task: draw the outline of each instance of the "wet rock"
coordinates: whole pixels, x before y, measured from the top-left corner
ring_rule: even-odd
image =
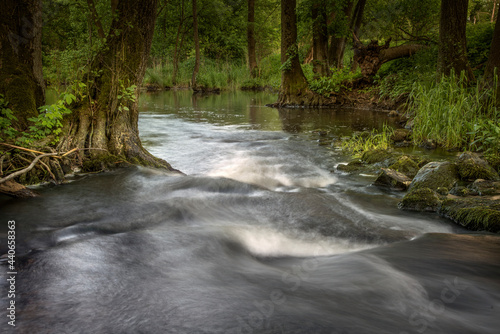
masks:
[[[497,200],[474,197],[473,198],[461,199],[447,199],[443,201],[439,212],[442,216],[446,217],[463,226],[471,230],[490,231],[488,232],[499,233],[500,231],[500,201]]]
[[[414,160],[407,156],[400,156],[397,161],[389,167],[389,168],[398,172],[402,173],[411,179],[415,177],[418,172],[420,168],[416,162]]]
[[[352,161],[347,164],[340,164],[337,166],[337,170],[343,172],[347,173],[351,173],[359,171],[364,168],[364,164],[362,161],[358,160],[353,160],[355,161]]]
[[[365,151],[362,156],[360,159],[368,164],[371,164],[383,162],[393,157],[392,153],[386,150],[378,149],[374,150]]]
[[[16,198],[26,198],[37,197],[38,195],[37,193],[30,189],[12,180],[9,180],[2,183],[0,183],[0,193]]]
[[[411,179],[404,174],[395,170],[387,168],[381,168],[381,172],[377,178],[374,183],[374,186],[385,187],[396,190],[400,190],[402,191],[407,189],[411,182]]]
[[[424,188],[428,188],[434,191],[441,187],[451,189],[455,184],[458,180],[458,174],[456,169],[456,165],[449,162],[430,162],[420,169],[415,177],[412,182],[409,189],[410,192],[415,190]]]
[[[499,156],[487,155],[489,156],[485,156],[484,158],[489,164],[491,166],[500,174],[500,156]]]
[[[455,187],[451,189],[449,193],[452,195],[457,196],[464,197],[470,195],[471,195],[471,193],[470,189],[464,186],[455,186]]]
[[[436,212],[440,208],[441,204],[441,200],[438,194],[434,191],[429,188],[419,188],[421,189],[416,189],[406,194],[402,201],[397,204],[400,209],[411,211],[421,211]]]
[[[411,133],[410,130],[406,129],[395,129],[391,137],[391,140],[394,142],[402,142],[409,139],[410,133]]]
[[[472,192],[476,193],[480,196],[485,196],[500,195],[500,181],[495,181],[480,179],[478,179],[473,182],[473,184],[469,187]]]
[[[500,180],[500,176],[494,168],[489,165],[487,161],[480,158],[478,154],[470,152],[463,152],[458,159],[458,171],[461,179],[466,180],[474,180],[479,179],[492,180],[496,181]]]

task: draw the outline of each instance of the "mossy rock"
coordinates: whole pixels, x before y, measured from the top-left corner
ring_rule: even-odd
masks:
[[[500,195],[500,181],[495,181],[479,179],[475,180],[473,184],[469,187],[472,192],[476,193],[480,196],[487,196]]]
[[[409,139],[411,132],[410,130],[406,129],[395,129],[391,137],[391,140],[394,142],[402,142]]]
[[[449,194],[456,196],[464,197],[470,195],[471,195],[471,190],[468,188],[464,186],[455,186],[450,190]]]
[[[382,168],[380,173],[374,183],[375,186],[384,187],[396,190],[406,190],[411,183],[411,179],[404,174],[389,168]]]
[[[430,162],[420,169],[417,174],[414,178],[410,186],[409,191],[420,189],[428,188],[435,191],[439,188],[444,188],[451,189],[455,184],[458,180],[458,175],[456,165],[449,162]]]
[[[460,155],[458,162],[458,171],[461,179],[466,180],[472,180],[481,179],[499,181],[500,177],[498,173],[487,161],[480,158],[478,154],[470,152],[465,152]]]
[[[466,198],[464,199],[448,199],[442,202],[439,212],[442,216],[446,217],[463,226],[470,230],[487,231],[495,233],[500,233],[500,202],[495,200],[476,198]]]
[[[103,156],[84,160],[82,166],[82,172],[98,172],[108,170],[117,167],[123,167],[123,163],[126,159],[111,155],[105,155]]]
[[[361,158],[361,160],[369,164],[384,162],[389,159],[393,158],[393,153],[389,152],[388,150],[376,149],[375,150],[371,150],[367,151],[364,152]]]
[[[489,163],[490,167],[491,165],[499,174],[500,172],[500,156],[496,155],[488,155],[483,158]]]
[[[407,156],[400,156],[397,161],[389,167],[391,169],[401,173],[412,179],[413,178],[415,177],[418,172],[420,168],[416,162],[411,158]]]
[[[365,166],[363,162],[359,160],[356,160],[352,161],[347,164],[340,164],[335,168],[339,171],[347,173],[353,173],[361,170]]]
[[[436,212],[440,208],[441,204],[441,200],[438,194],[434,191],[429,188],[420,188],[409,192],[405,195],[401,202],[398,203],[398,207],[401,209],[411,211],[419,211]]]

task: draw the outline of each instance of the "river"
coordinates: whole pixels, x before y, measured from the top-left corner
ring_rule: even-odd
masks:
[[[498,333],[500,326],[500,237],[490,234],[469,232],[436,215],[409,213],[396,209],[402,194],[372,187],[373,175],[352,176],[336,172],[334,167],[349,160],[332,142],[355,131],[379,128],[388,120],[382,113],[365,110],[276,110],[264,106],[277,98],[265,93],[238,92],[194,97],[189,91],[180,91],[141,95],[139,127],[144,147],[187,175],[183,177],[152,169],[134,167],[100,174],[79,175],[61,186],[42,186],[37,189],[41,197],[19,201],[0,196],[0,254],[7,253],[8,221],[15,220],[16,274],[9,274],[6,258],[2,258],[0,309],[1,333],[298,333],[348,334],[353,333]],[[15,327],[8,323],[10,302],[15,301]],[[7,294],[14,286],[15,298]]]

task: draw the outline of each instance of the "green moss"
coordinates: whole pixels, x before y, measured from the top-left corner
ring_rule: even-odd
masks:
[[[347,164],[340,164],[337,166],[337,170],[348,173],[351,173],[356,172],[360,170],[364,167],[364,163],[362,161],[358,160],[353,160],[355,161],[352,161]]]
[[[496,233],[500,233],[500,202],[494,200],[474,197],[472,198],[448,199],[444,200],[438,213],[471,230],[483,230]]]
[[[488,163],[488,162],[478,157],[478,155],[470,152],[464,152],[459,158],[458,166],[458,170],[460,177],[464,180],[473,180],[477,179],[494,180],[500,180],[500,176]]]
[[[361,160],[369,164],[372,164],[382,162],[393,157],[393,154],[386,150],[378,149],[374,149],[376,150],[372,150],[366,151],[364,152],[361,158]]]
[[[400,209],[412,211],[427,211],[434,212],[438,210],[441,204],[441,200],[436,192],[428,188],[422,188],[411,191],[406,194],[402,200],[398,205]]]
[[[416,162],[414,160],[407,156],[402,156],[392,165],[389,168],[397,171],[404,174],[410,178],[414,178],[418,172],[420,168]]]
[[[97,172],[107,170],[111,168],[117,167],[117,163],[124,160],[124,159],[111,155],[104,155],[99,157],[93,158],[85,159],[82,164],[82,172]]]
[[[456,168],[456,165],[448,162],[431,162],[421,168],[413,180],[409,190],[423,189],[428,188],[434,191],[441,187],[444,188],[451,189],[458,180],[458,176]]]

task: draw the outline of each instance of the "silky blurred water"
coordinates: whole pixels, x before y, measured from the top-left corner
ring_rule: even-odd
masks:
[[[381,128],[389,119],[377,111],[341,109],[331,110],[276,110],[264,106],[277,98],[265,93],[238,92],[196,97],[186,90],[141,96],[139,129],[145,148],[187,174],[183,177],[152,169],[134,167],[101,174],[77,176],[71,183],[55,187],[40,187],[41,197],[22,201],[0,196],[0,255],[7,252],[7,220],[16,220],[16,327],[7,325],[7,266],[3,260],[1,282],[2,333],[353,333],[497,333],[500,326],[500,241],[498,236],[467,231],[436,215],[401,212],[395,207],[402,194],[371,187],[374,175],[350,176],[335,172],[335,166],[348,160],[331,142],[353,132]]]

